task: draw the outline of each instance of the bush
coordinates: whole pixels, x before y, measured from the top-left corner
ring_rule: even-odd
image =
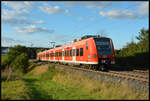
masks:
[[[9,66],[9,64],[10,64],[12,60],[7,56],[9,55],[4,55],[6,56],[2,56],[1,67],[2,71],[3,70],[7,67],[5,66]]]
[[[27,71],[27,69],[29,65],[28,59],[28,55],[25,53],[23,53],[21,54],[15,58],[15,59],[10,65],[10,67],[14,70],[19,70],[23,72],[24,73],[28,72]]]
[[[115,50],[116,54],[116,64],[123,65],[134,66],[138,66],[142,67],[149,68],[149,62],[148,64],[149,58],[148,59],[149,55],[149,28],[148,30],[142,29],[137,37],[135,37],[139,40],[136,44],[134,41],[130,41],[132,42],[126,44],[126,46],[122,48],[122,49],[118,51],[119,50]]]

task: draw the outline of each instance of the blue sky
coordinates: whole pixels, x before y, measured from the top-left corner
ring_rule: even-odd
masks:
[[[88,1],[84,2],[78,1],[68,1],[64,2],[56,1],[58,2],[38,1],[34,2],[28,1],[22,2],[16,1],[18,2],[2,1],[2,32],[1,36],[2,36],[1,40],[2,46],[12,46],[20,44],[20,45],[38,47],[51,47],[49,42],[56,42],[56,45],[62,45],[70,43],[73,39],[78,38],[85,35],[94,35],[98,34],[104,36],[112,38],[114,45],[115,49],[119,49],[124,47],[128,42],[131,42],[132,38],[136,42],[138,42],[135,37],[139,35],[140,30],[143,28],[148,29],[149,21],[148,17],[149,13],[148,7],[149,9],[148,2],[144,1],[136,2],[138,1],[121,1],[123,2],[115,1],[110,2],[94,1]]]

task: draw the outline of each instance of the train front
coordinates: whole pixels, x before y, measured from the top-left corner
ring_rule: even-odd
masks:
[[[99,65],[103,65],[107,66],[108,65],[115,64],[114,49],[113,43],[111,39],[110,38],[100,37],[98,38],[94,38],[95,43],[96,45],[97,53],[99,64]]]

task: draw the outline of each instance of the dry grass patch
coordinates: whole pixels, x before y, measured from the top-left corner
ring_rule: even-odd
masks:
[[[64,85],[69,86],[74,88],[78,88],[85,92],[89,93],[94,96],[98,96],[103,99],[148,99],[148,95],[150,95],[146,92],[142,92],[139,94],[131,90],[126,84],[126,82],[123,83],[123,85],[114,84],[106,82],[102,82],[95,80],[90,79],[82,75],[78,74],[79,75],[71,73],[63,71],[63,70],[61,71],[66,73],[59,73],[54,76],[52,80],[56,82],[58,82]]]
[[[44,73],[48,70],[48,66],[45,65],[43,66],[44,65],[35,67],[34,71],[34,75],[39,75]]]

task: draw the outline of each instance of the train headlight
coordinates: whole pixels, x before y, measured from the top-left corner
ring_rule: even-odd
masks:
[[[88,55],[88,58],[93,57],[95,58],[96,56],[96,54],[92,55]]]
[[[93,57],[96,57],[96,54],[94,54]]]
[[[88,55],[88,59],[89,58],[92,56]]]

